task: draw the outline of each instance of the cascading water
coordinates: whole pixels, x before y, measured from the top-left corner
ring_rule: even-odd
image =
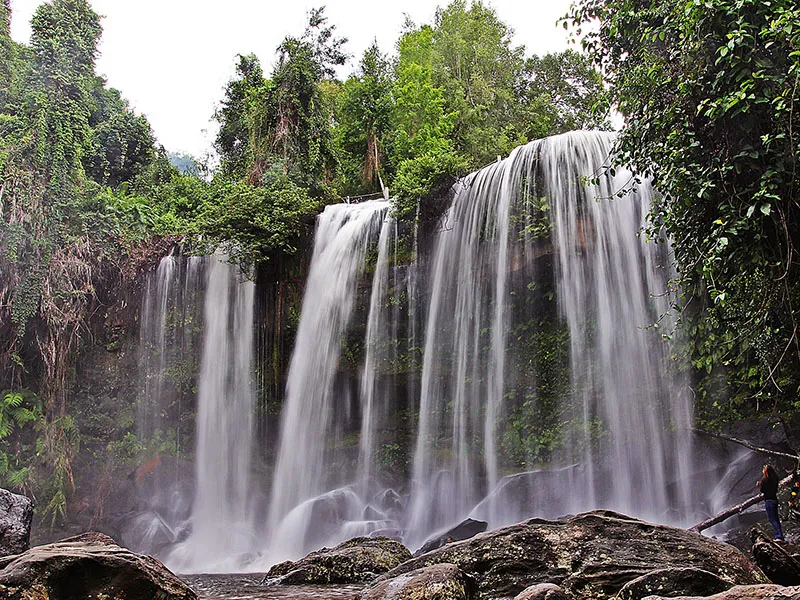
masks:
[[[253,319],[254,283],[243,279],[237,267],[228,263],[225,256],[215,254],[209,261],[205,300],[205,329],[202,361],[198,382],[195,465],[195,493],[190,520],[191,531],[187,539],[176,547],[167,560],[170,566],[181,572],[230,571],[242,562],[241,554],[250,551],[254,545],[250,463],[253,450],[253,429],[254,395],[252,383],[253,353]]]
[[[573,388],[576,402],[564,406],[565,421],[576,420],[580,425],[571,437],[572,457],[586,464],[587,475],[579,481],[583,501],[572,505],[577,509],[606,505],[627,513],[659,521],[676,521],[678,516],[667,512],[689,506],[688,487],[678,485],[677,494],[666,494],[670,482],[686,481],[689,471],[691,414],[690,402],[669,369],[669,350],[656,327],[644,329],[669,312],[668,282],[671,278],[667,243],[648,242],[638,233],[645,228],[653,192],[648,182],[640,183],[635,193],[618,199],[614,194],[630,182],[631,174],[621,171],[590,184],[581,179],[598,171],[607,163],[611,142],[608,136],[581,133],[551,138],[533,146],[539,152],[544,189],[551,201],[554,243],[558,260],[558,293],[561,312],[569,325]],[[592,436],[605,436],[608,442],[598,443]]]
[[[568,512],[603,506],[657,520],[676,521],[670,509],[689,507],[686,486],[676,485],[678,497],[667,495],[669,484],[684,480],[689,471],[690,404],[670,373],[668,350],[656,329],[646,329],[669,310],[666,244],[647,243],[640,235],[653,193],[647,183],[622,198],[613,197],[630,179],[628,172],[604,173],[613,141],[609,134],[576,132],[537,141],[515,150],[509,158],[473,174],[457,192],[433,254],[420,412],[408,528],[411,544],[419,543],[429,531],[464,518],[483,495],[490,495],[471,513],[495,526],[533,515],[554,517]],[[529,240],[539,224],[531,222],[531,210],[542,196],[549,205],[560,312],[569,328],[572,394],[562,399],[562,426],[566,444],[552,457],[566,467],[522,474],[498,482],[498,431],[503,428],[504,400],[509,393],[506,338],[514,309],[509,296],[522,292],[511,285],[512,273],[531,269],[540,250]],[[585,178],[599,175],[599,183],[590,186]]]
[[[347,413],[349,392],[337,377],[343,336],[348,326],[357,297],[359,278],[364,271],[366,254],[385,220],[390,204],[385,201],[372,201],[364,203],[328,206],[318,219],[314,248],[294,351],[289,371],[286,399],[282,414],[281,435],[268,522],[272,543],[268,554],[270,562],[299,556],[315,544],[343,537],[342,524],[360,520],[358,497],[352,489],[339,489],[319,497],[321,493],[349,481],[353,473],[332,472],[326,457],[326,445],[332,443],[340,422],[333,418]],[[318,514],[326,514],[324,524],[314,520]]]
[[[191,450],[179,416],[191,400],[189,390],[199,355],[203,292],[205,285],[205,260],[200,257],[186,257],[173,252],[161,260],[156,271],[148,274],[142,299],[139,350],[139,396],[137,400],[137,437],[144,453],[143,466],[134,474],[139,501],[146,509],[127,525],[122,534],[126,543],[144,552],[157,555],[179,537],[179,524],[187,518],[192,495],[191,482],[184,477],[183,458]]]
[[[405,543],[416,548],[431,534],[468,516],[488,520],[491,528],[532,516],[551,517],[602,506],[663,522],[680,523],[692,505],[688,492],[691,407],[670,367],[669,349],[654,324],[668,311],[669,244],[648,242],[641,233],[653,194],[647,182],[633,193],[615,197],[630,177],[619,168],[613,176],[604,170],[613,139],[610,134],[577,132],[533,142],[460,182],[424,259],[417,259],[417,230],[400,232],[386,200],[329,206],[318,218],[314,245],[287,385],[268,504],[260,505],[251,476],[253,394],[251,388],[253,284],[241,282],[231,266],[216,258],[209,260],[205,310],[205,339],[198,393],[196,487],[189,537],[175,547],[167,562],[179,570],[258,570],[323,546],[378,531],[402,536]],[[267,514],[263,530],[257,527],[256,514]]]

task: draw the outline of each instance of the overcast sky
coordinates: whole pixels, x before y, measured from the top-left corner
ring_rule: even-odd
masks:
[[[199,157],[209,151],[215,125],[210,120],[216,103],[222,98],[224,85],[233,77],[236,54],[256,53],[266,73],[270,73],[277,46],[286,34],[300,35],[304,29],[309,10],[324,3],[330,23],[336,25],[338,35],[347,37],[351,61],[339,76],[349,74],[365,50],[375,38],[383,52],[392,53],[407,13],[416,24],[431,22],[438,3],[428,0],[406,0],[395,2],[356,0],[278,1],[240,0],[90,0],[94,10],[103,16],[103,32],[97,69],[113,87],[118,88],[136,111],[147,116],[160,142],[170,151],[187,152]],[[530,55],[567,49],[567,32],[555,22],[567,11],[572,0],[495,0],[488,2],[515,32],[515,43],[525,45]],[[30,18],[41,0],[12,0],[12,36],[18,41],[28,43],[30,35]]]

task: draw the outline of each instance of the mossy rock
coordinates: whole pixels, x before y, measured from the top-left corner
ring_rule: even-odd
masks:
[[[359,537],[345,542],[331,549],[325,548],[311,553],[299,561],[287,561],[274,566],[266,575],[264,583],[270,585],[346,584],[368,581],[398,566],[411,558],[410,552],[400,542],[384,537],[371,538]]]

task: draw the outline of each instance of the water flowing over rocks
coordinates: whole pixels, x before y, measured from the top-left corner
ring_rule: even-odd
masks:
[[[18,495],[0,488],[0,557],[22,553],[28,549],[33,515],[33,502],[25,496]]]
[[[72,600],[80,598],[101,598],[133,600],[196,600],[197,596],[189,587],[157,560],[148,556],[136,554],[119,546],[109,537],[99,533],[91,532],[50,544],[32,548],[24,553],[0,559],[0,597],[6,600]]]
[[[412,558],[410,553],[400,542],[387,538],[374,538],[358,537],[343,543],[332,549],[325,548],[311,553],[299,561],[287,561],[271,567],[263,582],[269,585],[345,584],[366,581],[391,570]]]
[[[642,600],[687,600],[800,600],[800,587],[785,587],[777,585],[752,585],[750,586],[735,586],[726,591],[710,596],[667,596],[651,595]]]
[[[709,595],[722,592],[732,587],[731,583],[712,573],[701,569],[691,568],[675,568],[654,571],[630,581],[622,587],[616,598],[618,600],[640,600],[655,593],[668,593],[672,595]]]
[[[475,578],[482,597],[512,597],[532,585],[540,583],[556,583],[577,599],[613,596],[628,582],[658,569],[691,567],[711,572],[733,585],[767,583],[767,577],[736,548],[682,529],[652,524],[610,511],[593,511],[558,521],[535,519],[479,535],[469,540],[453,543],[408,561],[385,575],[382,579],[389,579],[420,568],[440,563],[454,564]]]
[[[375,584],[366,590],[361,596],[361,600],[387,600],[391,599],[414,600],[472,600],[477,598],[477,586],[472,578],[455,565],[444,563],[421,568]]]

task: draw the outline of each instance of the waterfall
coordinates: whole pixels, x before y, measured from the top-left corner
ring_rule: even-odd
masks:
[[[667,286],[670,276],[666,243],[646,242],[641,232],[653,196],[649,183],[643,182],[634,193],[616,197],[631,176],[619,168],[614,176],[605,172],[613,138],[603,133],[575,132],[530,143],[513,151],[509,158],[480,170],[459,186],[439,234],[432,257],[420,409],[407,528],[410,544],[420,544],[426,535],[469,514],[489,520],[492,527],[532,515],[553,517],[573,511],[605,506],[642,517],[672,522],[680,517],[668,511],[688,508],[688,493],[679,485],[679,499],[667,494],[669,484],[688,475],[690,403],[670,371],[668,349],[654,325],[669,308]],[[513,276],[533,287],[538,250],[530,234],[543,225],[530,220],[542,196],[547,201],[556,267],[556,282],[561,318],[566,321],[570,339],[571,394],[562,399],[561,425],[566,441],[554,457],[568,469],[531,472],[499,481],[498,431],[503,428],[507,394],[514,394],[508,381],[522,375],[508,373],[508,333],[525,290],[512,285]],[[599,183],[587,184],[590,177],[598,177]]]
[[[141,358],[139,378],[141,383],[141,394],[137,407],[137,434],[141,440],[154,435],[162,426],[162,411],[164,400],[165,373],[170,345],[167,344],[167,320],[171,299],[174,303],[174,290],[177,286],[176,269],[179,259],[172,254],[161,259],[155,273],[148,273],[142,303],[141,313],[139,354]]]
[[[625,170],[606,171],[614,136],[596,132],[574,132],[529,143],[454,185],[452,203],[433,231],[425,224],[408,227],[394,219],[385,200],[327,206],[319,217],[276,441],[259,439],[263,452],[255,452],[253,379],[253,289],[223,257],[205,258],[204,344],[198,380],[194,495],[186,538],[172,545],[167,564],[180,571],[259,570],[357,535],[390,534],[416,549],[431,535],[471,515],[496,527],[535,516],[549,518],[602,506],[664,523],[685,524],[697,499],[689,493],[691,404],[663,334],[671,332],[669,283],[674,277],[668,240],[648,240],[643,230],[655,194],[646,180],[632,192],[618,195],[632,177]],[[165,350],[173,343],[163,324],[181,280],[170,256],[148,283],[146,331],[151,349],[148,371],[165,373]],[[139,415],[143,428],[158,428],[153,407]],[[157,379],[151,378],[152,397],[166,397]]]
[[[589,473],[580,483],[584,496],[574,509],[608,505],[622,512],[660,521],[676,519],[667,512],[689,501],[684,489],[682,498],[667,497],[668,483],[687,478],[691,448],[690,430],[692,419],[689,400],[669,370],[669,348],[654,325],[669,310],[668,282],[672,276],[666,241],[648,240],[637,233],[644,229],[654,190],[646,181],[638,185],[635,194],[616,198],[616,193],[631,181],[631,174],[622,170],[589,183],[582,179],[607,166],[611,137],[583,132],[546,139],[532,147],[540,153],[544,189],[551,201],[554,243],[557,256],[559,305],[570,331],[570,353],[575,404],[564,407],[565,422],[577,417],[580,425],[571,439],[572,459],[583,461]],[[593,435],[604,435],[610,442],[598,444]]]
[[[286,398],[282,413],[280,441],[268,520],[271,538],[270,561],[300,556],[311,544],[338,538],[341,525],[357,518],[358,499],[351,491],[345,490],[317,497],[324,492],[347,482],[353,473],[333,472],[326,457],[326,446],[332,443],[349,409],[349,391],[337,379],[343,337],[349,324],[359,287],[359,278],[364,272],[367,251],[382,228],[390,204],[384,200],[360,203],[328,206],[318,219],[312,258],[295,346],[289,370]],[[320,514],[326,515],[324,524],[313,519]]]
[[[198,382],[195,462],[195,495],[190,518],[191,531],[188,538],[176,547],[168,559],[170,566],[182,572],[228,571],[241,564],[241,555],[253,547],[253,522],[250,463],[253,450],[253,429],[254,393],[252,384],[254,283],[243,279],[237,267],[228,263],[224,255],[213,255],[208,261],[204,316],[205,326],[202,360]]]

